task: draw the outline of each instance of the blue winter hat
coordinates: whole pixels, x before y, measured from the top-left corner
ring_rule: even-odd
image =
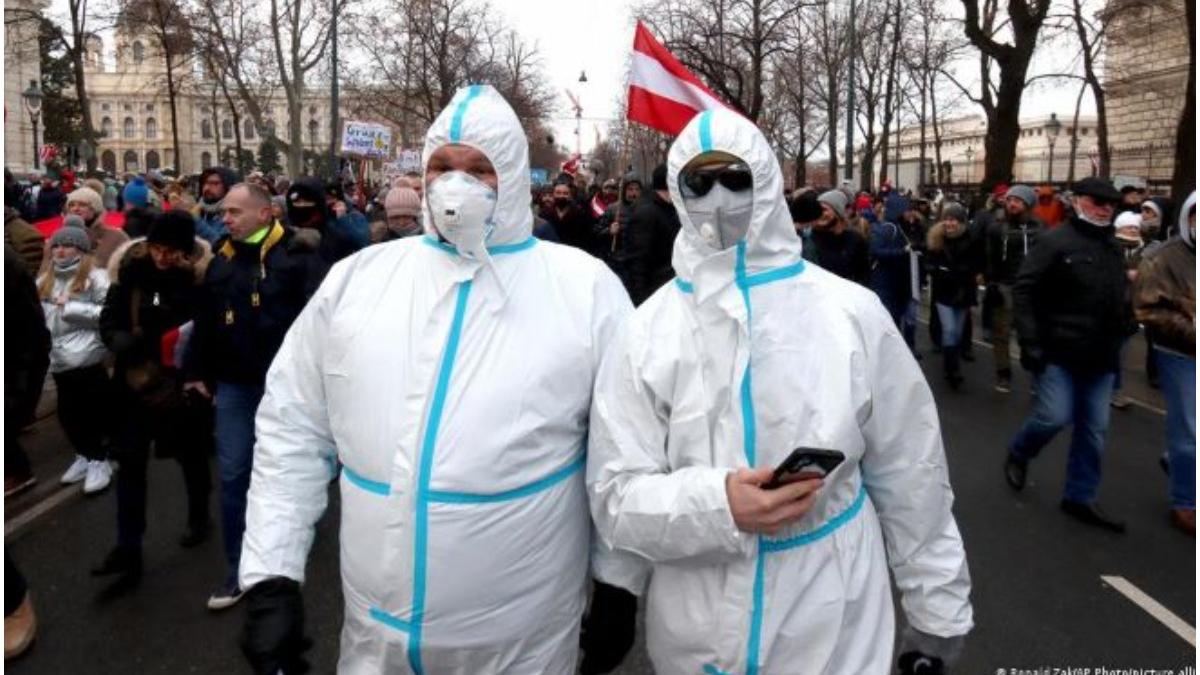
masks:
[[[125,204],[144,208],[148,206],[149,202],[149,189],[143,177],[137,176],[124,188],[123,197]]]

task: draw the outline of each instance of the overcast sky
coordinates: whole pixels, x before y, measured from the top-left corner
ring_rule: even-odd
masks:
[[[505,15],[508,24],[529,42],[536,44],[543,58],[545,72],[558,96],[554,122],[556,141],[574,151],[574,112],[564,91],[568,89],[580,96],[584,117],[607,118],[618,113],[613,102],[621,95],[626,59],[632,48],[634,24],[631,11],[637,0],[563,0],[549,5],[521,0],[491,0],[494,6]],[[1021,118],[1058,113],[1060,118],[1071,119],[1080,85],[1074,80],[1042,80],[1028,88],[1022,104]],[[1030,75],[1057,70],[1061,72],[1072,63],[1077,48],[1069,41],[1041,48],[1030,69]],[[607,124],[601,120],[584,120],[582,146],[585,154],[594,143],[596,126],[604,134]],[[978,82],[976,62],[963,64],[963,77],[974,86]],[[1094,114],[1094,103],[1089,93],[1084,95],[1083,114]],[[964,102],[963,113],[982,113],[980,107]],[[956,0],[947,0],[947,9],[957,11],[961,4]],[[588,83],[581,85],[578,81],[581,70],[586,70]]]

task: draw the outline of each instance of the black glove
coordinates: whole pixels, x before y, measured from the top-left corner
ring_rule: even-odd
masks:
[[[637,597],[623,589],[596,581],[594,583],[590,610],[583,622],[580,641],[584,654],[581,670],[582,675],[598,675],[611,672],[618,666],[632,647],[635,637]]]
[[[311,646],[311,641],[304,637],[304,617],[303,600],[298,582],[284,577],[273,577],[257,584],[246,592],[247,617],[240,646],[254,672],[259,675],[275,675],[280,672],[289,675],[301,674],[309,671],[309,665],[301,654]]]
[[[1024,348],[1021,350],[1020,361],[1021,365],[1024,369],[1033,374],[1039,375],[1045,370],[1046,364],[1044,356],[1040,350],[1029,348]]]
[[[917,651],[909,651],[900,656],[898,662],[898,671],[900,675],[945,675],[946,671],[943,661],[939,657],[929,656]]]

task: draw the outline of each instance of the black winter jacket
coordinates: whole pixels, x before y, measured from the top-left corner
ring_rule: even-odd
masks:
[[[596,243],[593,236],[593,226],[592,219],[587,211],[577,205],[572,204],[563,216],[559,216],[556,209],[552,206],[543,210],[539,215],[554,228],[561,243],[578,248],[594,255],[596,251]]]
[[[1004,218],[995,218],[988,212],[980,216],[985,219],[987,246],[987,269],[985,273],[988,283],[996,283],[1010,286],[1015,283],[1019,270],[1026,257],[1045,228],[1041,221],[1031,215],[1027,215],[1020,223],[1012,223]]]
[[[4,353],[5,422],[11,430],[20,429],[33,420],[49,362],[51,339],[33,278],[21,258],[12,247],[5,244],[5,296],[4,307],[6,339]],[[16,432],[12,431],[11,436],[15,438]]]
[[[870,270],[869,250],[867,240],[856,230],[849,226],[840,235],[813,227],[804,238],[802,253],[803,258],[836,275],[865,286],[869,284]]]
[[[674,243],[681,227],[677,212],[671,202],[654,193],[637,205],[632,214],[628,228],[623,235],[628,241],[627,289],[634,304],[639,305],[652,295],[656,290],[675,276],[672,264]]]
[[[928,251],[926,263],[932,286],[931,295],[933,302],[956,308],[966,308],[976,304],[976,276],[984,272],[985,262],[984,243],[977,233],[969,228],[957,237],[946,237],[943,224],[937,224],[930,229],[927,236]]]
[[[204,280],[193,334],[185,363],[186,379],[212,383],[218,381],[263,386],[268,369],[280,347],[288,330],[320,283],[325,267],[316,249],[296,237],[291,229],[275,223],[263,242],[257,245],[235,242],[227,237],[219,242]]]
[[[1127,291],[1128,284],[1124,256],[1111,227],[1098,227],[1073,217],[1060,227],[1042,235],[1020,269],[1013,291],[1016,327],[1021,348],[1033,356],[1078,372],[1095,373],[1113,372],[1117,367],[1119,351],[1124,338],[1131,334],[1134,327]]]

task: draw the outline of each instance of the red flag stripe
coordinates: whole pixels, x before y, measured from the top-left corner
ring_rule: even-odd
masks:
[[[698,112],[693,108],[661,96],[635,85],[631,85],[629,89],[627,118],[672,135],[678,135]]]
[[[696,86],[717,100],[719,99],[704,83],[677,60],[662,44],[658,42],[644,25],[638,20],[636,27],[634,46],[634,51],[644,53],[660,63],[672,75]]]

